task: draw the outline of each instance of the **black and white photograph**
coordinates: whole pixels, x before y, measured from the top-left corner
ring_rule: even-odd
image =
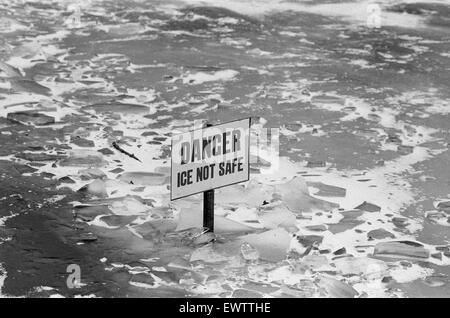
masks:
[[[170,311],[213,317],[221,313],[276,313],[276,299],[379,298],[450,298],[450,0],[0,0],[0,298],[136,298],[173,299]]]

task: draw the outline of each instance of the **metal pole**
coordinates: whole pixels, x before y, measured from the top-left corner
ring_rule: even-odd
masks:
[[[214,232],[214,189],[210,190],[208,190],[203,192],[203,226],[207,231],[208,232]]]
[[[211,190],[208,190],[203,192],[203,226],[206,230],[208,232],[214,233],[214,189]],[[209,123],[206,123],[206,127],[209,127],[213,125]]]

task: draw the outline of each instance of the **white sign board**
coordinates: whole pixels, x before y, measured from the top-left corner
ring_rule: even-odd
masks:
[[[250,117],[222,124],[195,130],[173,136],[172,141],[171,186],[171,200],[173,200],[209,190],[249,180]]]

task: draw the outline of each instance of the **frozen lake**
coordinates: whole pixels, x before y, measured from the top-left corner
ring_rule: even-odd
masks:
[[[45,296],[234,297],[448,297],[450,293],[450,217],[450,135],[450,1],[261,1],[193,1],[24,1],[14,0],[0,3],[0,203],[0,296]],[[201,195],[170,202],[169,191],[171,134],[190,129],[196,120],[220,123],[251,116],[253,139],[271,129],[279,137],[277,154],[264,144],[253,147],[250,182],[216,190],[216,236],[201,233]],[[72,289],[67,282],[69,264],[79,265],[82,285]]]

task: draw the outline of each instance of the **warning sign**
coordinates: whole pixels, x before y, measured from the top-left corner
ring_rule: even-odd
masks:
[[[177,199],[194,194],[217,188],[236,183],[247,181],[249,180],[249,173],[250,119],[247,118],[218,125],[195,130],[174,136],[172,139],[172,149],[171,188],[171,200]]]

